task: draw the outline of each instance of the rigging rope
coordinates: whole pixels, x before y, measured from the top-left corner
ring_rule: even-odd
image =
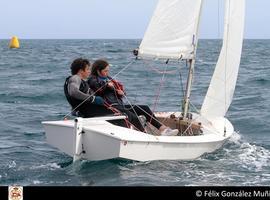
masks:
[[[113,107],[107,103],[107,105],[109,109],[112,108],[113,108],[112,111],[116,110],[117,114],[121,114],[121,112],[117,109]],[[128,100],[128,102],[131,107],[131,108],[134,112],[134,113],[139,120],[139,117],[137,113],[130,102]],[[114,90],[115,96],[117,98],[117,102],[120,102],[118,96],[117,92],[118,91]],[[138,128],[126,119],[125,118],[126,123],[130,123],[128,124],[133,125],[134,128],[135,126],[135,129],[139,130]],[[140,119],[139,121],[142,126],[144,130],[144,132],[146,132],[145,128]],[[125,96],[127,100],[127,97],[126,97],[124,93],[123,96]],[[123,104],[124,109],[128,109],[124,107],[124,106]]]
[[[168,74],[176,71],[167,71],[168,65],[168,63],[166,63],[165,68],[163,71],[163,72],[156,70],[155,71],[159,73],[163,73],[160,83],[157,96],[156,97],[154,106],[153,113],[154,114],[158,101],[160,97],[161,90],[163,86],[165,79],[166,74]],[[107,84],[106,84],[100,88],[92,94],[82,102],[70,112],[63,117],[64,119],[68,116],[70,115],[84,103],[98,92],[104,88]],[[151,117],[150,122],[151,124],[152,120],[154,120],[158,122],[162,125],[166,126],[164,123],[152,117],[154,116],[148,113],[138,105],[135,106],[144,112],[144,113],[150,117]],[[122,114],[119,110],[113,107],[106,102],[104,103],[105,107],[106,107],[116,114]],[[127,102],[130,106],[137,118],[139,118],[138,114],[137,113],[134,108],[134,105],[132,105],[127,96],[124,93],[123,97],[124,96]],[[134,60],[133,60],[129,63],[122,69],[116,74],[111,78],[114,79],[120,74],[120,73],[126,69],[132,64],[136,61]],[[128,128],[131,124],[137,131],[139,129],[126,119],[125,118],[125,122]],[[181,85],[182,83],[181,71],[180,73]],[[165,120],[171,116],[167,116],[164,120]],[[140,120],[139,120],[142,125],[143,128],[145,128]],[[182,90],[184,90],[183,88],[182,86]],[[153,69],[155,68],[150,67]]]
[[[199,109],[197,109],[195,105],[190,101],[190,104],[195,110],[198,114],[200,113]]]
[[[218,19],[217,17],[218,23],[218,34],[217,38],[220,38],[220,0],[218,0]]]
[[[84,103],[90,98],[96,94],[98,92],[104,88],[107,84],[106,84],[100,88],[92,94],[82,102],[76,107],[73,109],[67,114],[62,118],[64,119],[68,116],[69,116]],[[105,107],[106,107],[116,114],[123,114],[120,111],[115,108],[111,107],[110,105],[105,102]],[[118,75],[132,64],[136,61],[134,60],[133,60],[128,64],[121,70],[115,75],[111,78],[114,79],[118,76]],[[145,114],[151,117],[151,121],[153,119],[162,124],[163,126],[164,124],[153,118],[153,116],[148,114],[148,113],[139,106],[137,105],[138,108],[142,110]],[[129,104],[133,110],[137,118],[138,116],[138,115],[134,109],[133,106],[128,99],[126,95],[124,95],[124,96]],[[138,130],[132,123],[125,119],[125,122],[130,125],[131,125],[137,130]],[[166,74],[163,74],[163,78],[164,76]],[[139,119],[140,123],[142,122]]]
[[[154,116],[152,115],[151,115],[148,113],[142,108],[138,105],[135,106],[137,107],[142,111],[148,116],[152,118],[153,118],[153,120],[155,120],[157,122],[162,123],[160,124],[165,125],[163,123],[159,121],[152,117]],[[128,98],[125,94],[124,96],[128,102],[128,103],[131,107],[133,110],[134,108],[133,109],[134,105],[132,105],[128,99]],[[138,118],[138,115],[137,116]]]
[[[177,70],[173,70],[164,72],[165,71],[160,71],[160,70],[154,67],[148,63],[145,61],[147,60],[143,60],[143,63],[149,67],[154,71],[159,74],[165,74],[163,73],[170,74],[174,74],[178,71]]]
[[[189,129],[191,130],[191,131],[193,135],[192,128],[191,129],[189,128],[194,124],[194,121],[195,123],[197,118],[198,120],[199,116],[198,116],[192,121],[191,122],[186,129],[182,134],[182,135],[186,135],[185,134]]]
[[[90,98],[96,94],[98,92],[104,88],[107,84],[106,84],[100,88],[96,91],[83,101],[76,107],[72,109],[69,113],[64,116],[63,119],[64,119],[68,116],[69,116],[84,103]],[[136,61],[134,60],[131,61],[131,62],[122,69],[115,75],[112,77],[114,79],[115,78],[123,71],[128,67]]]
[[[225,59],[225,67],[224,80],[225,78],[224,83],[224,90],[225,94],[223,95],[225,95],[224,102],[225,106],[224,104],[224,113],[226,113],[227,101],[227,63],[228,47],[228,42],[226,42]],[[226,20],[230,20],[230,13],[231,15],[230,8],[230,0],[228,1],[228,5],[227,12],[230,12],[227,14],[227,18]],[[227,29],[227,33],[226,31],[227,37],[227,41],[229,41],[229,29],[230,27],[228,22],[230,21],[227,21],[227,25],[226,23]],[[226,136],[226,120],[224,116],[224,136]]]
[[[166,63],[163,75],[161,80],[160,83],[157,95],[156,96],[154,105],[152,110],[154,114],[159,98],[160,98],[160,96],[161,90],[163,86],[165,78],[166,71],[168,66],[168,63]],[[152,115],[150,120],[150,124],[153,118],[153,115]]]
[[[124,114],[117,109],[113,107],[109,104],[106,102],[105,101],[104,106],[108,109],[109,109],[116,114],[121,115],[122,115]],[[130,128],[132,126],[135,130],[140,131],[137,127],[130,122],[126,117],[124,120],[125,122],[127,127]]]
[[[180,67],[179,68],[180,84],[180,85],[182,92],[182,100],[184,97],[184,89],[182,76],[181,69],[181,65],[179,64]],[[178,61],[178,63],[179,63],[179,62]]]

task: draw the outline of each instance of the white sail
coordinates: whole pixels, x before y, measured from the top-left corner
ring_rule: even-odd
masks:
[[[242,46],[244,27],[245,0],[227,0],[226,4],[224,33],[223,44],[221,52],[211,81],[205,98],[201,110],[201,114],[207,118],[220,117],[224,117],[232,101],[233,96],[236,84],[240,62]]]
[[[194,48],[197,42],[197,32],[199,21],[202,0],[159,0],[155,11],[139,48],[139,56],[144,58],[147,57],[165,58],[178,59],[190,59],[194,57]]]

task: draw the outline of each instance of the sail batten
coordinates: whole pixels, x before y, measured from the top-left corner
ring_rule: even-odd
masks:
[[[198,23],[200,14],[202,0],[176,0],[172,1],[164,0],[159,0],[153,16],[142,41],[139,48],[139,56],[143,58],[148,57],[164,58],[177,59],[181,58],[184,59],[194,59],[194,48],[196,44],[193,42],[196,41],[197,43],[197,38],[194,41],[194,37],[197,37]]]
[[[226,5],[224,28],[224,32],[223,43],[219,58],[213,75],[205,98],[201,110],[201,114],[207,118],[220,117],[224,117],[232,101],[237,79],[239,68],[241,56],[243,38],[244,26],[245,0],[227,0]]]

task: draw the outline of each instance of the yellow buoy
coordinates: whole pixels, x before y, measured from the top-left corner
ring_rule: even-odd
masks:
[[[9,48],[19,48],[20,46],[18,38],[15,36],[13,38],[12,36],[12,40],[11,38],[9,45]]]

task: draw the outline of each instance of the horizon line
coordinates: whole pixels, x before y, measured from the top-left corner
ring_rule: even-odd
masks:
[[[144,38],[19,38],[18,36],[18,39],[23,40],[141,40]],[[245,40],[269,40],[270,38],[242,38]],[[221,40],[224,38],[199,38],[199,40]],[[9,40],[14,36],[11,36],[11,38],[0,38],[0,40]]]

